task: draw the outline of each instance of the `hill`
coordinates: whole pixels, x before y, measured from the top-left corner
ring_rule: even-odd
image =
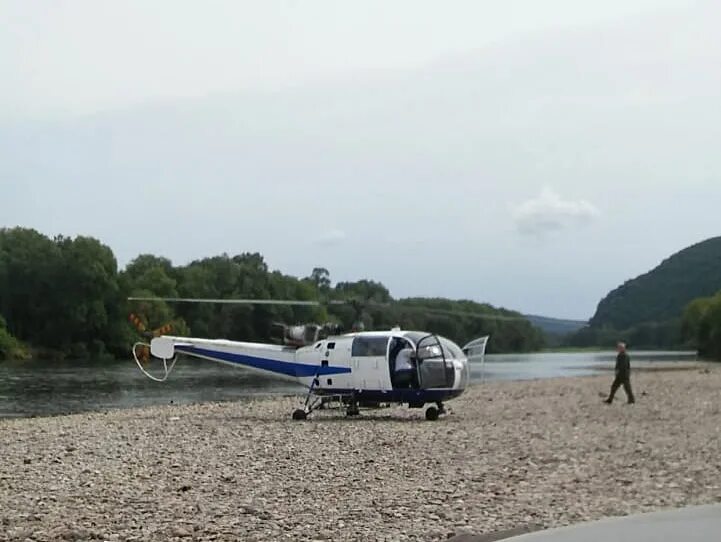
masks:
[[[687,248],[671,256],[650,272],[628,281],[608,294],[599,304],[596,312],[590,322],[591,327],[599,328],[608,327],[621,330],[642,324],[654,322],[658,323],[680,318],[684,309],[688,303],[697,298],[711,296],[721,289],[721,237],[715,237]]]
[[[636,347],[667,348],[694,346],[684,342],[682,331],[682,317],[687,306],[696,299],[709,297],[721,290],[721,237],[715,237],[689,247],[673,255],[649,272],[626,282],[603,298],[588,326],[574,333],[566,342],[572,346],[609,345],[620,339],[626,340]]]

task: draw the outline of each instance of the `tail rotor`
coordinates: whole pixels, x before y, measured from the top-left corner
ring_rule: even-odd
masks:
[[[142,318],[135,314],[131,313],[129,316],[129,321],[134,328],[138,331],[143,338],[148,339],[152,339],[169,333],[173,328],[172,323],[167,323],[151,331],[148,330],[147,327]],[[135,354],[138,360],[145,364],[149,363],[150,355],[149,345],[144,343],[137,343],[135,351]]]
[[[146,369],[151,357],[150,344],[141,340],[135,343],[132,348],[132,354],[141,372],[149,378],[157,382],[164,382],[172,371],[177,360],[177,356],[171,360],[165,359],[162,360],[163,364],[164,374],[161,378],[150,374]],[[153,330],[148,330],[147,326],[142,318],[132,313],[129,316],[129,321],[144,339],[149,340],[168,334],[173,328],[171,323],[165,324]]]

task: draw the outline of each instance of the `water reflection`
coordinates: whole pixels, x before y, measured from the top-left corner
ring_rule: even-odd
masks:
[[[590,376],[610,369],[614,367],[616,353],[612,351],[606,352],[554,353],[490,355],[485,357],[487,361],[484,367],[479,364],[472,365],[472,380],[476,381],[484,379],[491,380],[520,380],[577,376]],[[691,361],[696,359],[696,352],[639,351],[631,352],[632,366],[639,368],[659,362]]]

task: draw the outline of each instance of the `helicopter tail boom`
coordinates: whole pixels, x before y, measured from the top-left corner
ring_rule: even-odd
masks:
[[[175,358],[179,353],[219,363],[237,366],[299,383],[308,386],[318,375],[327,375],[351,373],[350,367],[338,366],[320,366],[316,364],[299,362],[296,349],[270,344],[240,342],[225,340],[214,340],[166,336],[153,338],[150,346],[151,354],[155,357],[166,361]]]

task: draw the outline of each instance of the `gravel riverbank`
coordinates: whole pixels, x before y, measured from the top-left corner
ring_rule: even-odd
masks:
[[[611,407],[600,403],[610,384],[610,376],[480,384],[449,405],[454,413],[437,422],[425,422],[423,411],[395,408],[364,412],[360,419],[347,420],[339,411],[320,411],[305,423],[289,420],[298,398],[271,398],[251,402],[158,407],[48,418],[0,420],[0,540],[192,540],[441,540],[462,532],[484,533],[527,525],[556,526],[604,517],[685,505],[721,502],[721,366],[702,370],[634,373],[633,382],[638,403],[627,407],[622,389]]]

